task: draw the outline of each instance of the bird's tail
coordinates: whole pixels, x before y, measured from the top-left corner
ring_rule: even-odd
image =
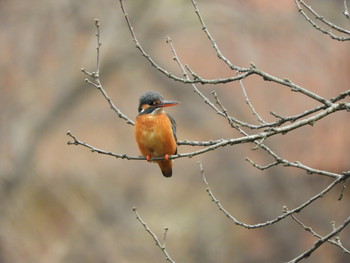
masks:
[[[172,175],[172,160],[161,160],[163,161],[158,161],[158,164],[162,172],[162,174],[166,177],[171,177]]]

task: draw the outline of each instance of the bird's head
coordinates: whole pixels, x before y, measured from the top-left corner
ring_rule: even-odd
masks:
[[[152,91],[148,91],[141,96],[139,100],[139,105],[138,110],[139,114],[148,114],[153,113],[151,114],[156,114],[162,110],[165,107],[173,106],[178,104],[181,102],[175,101],[166,101],[159,93]]]

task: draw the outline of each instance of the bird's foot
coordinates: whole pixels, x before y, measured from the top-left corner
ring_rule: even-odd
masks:
[[[164,159],[167,160],[169,160],[169,154],[165,154],[167,155],[164,155]]]
[[[146,159],[149,163],[151,161],[151,157],[152,156],[148,155],[147,154]]]

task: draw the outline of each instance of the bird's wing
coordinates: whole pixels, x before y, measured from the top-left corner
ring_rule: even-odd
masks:
[[[172,128],[173,134],[174,137],[176,142],[177,142],[176,129],[176,122],[172,117],[171,115],[167,114],[168,118],[170,119]],[[177,148],[175,153],[176,155],[177,153]]]

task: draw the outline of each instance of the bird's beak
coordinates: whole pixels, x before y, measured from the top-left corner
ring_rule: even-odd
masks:
[[[180,103],[181,102],[175,101],[166,101],[164,100],[157,106],[162,107],[167,107],[174,106]]]

